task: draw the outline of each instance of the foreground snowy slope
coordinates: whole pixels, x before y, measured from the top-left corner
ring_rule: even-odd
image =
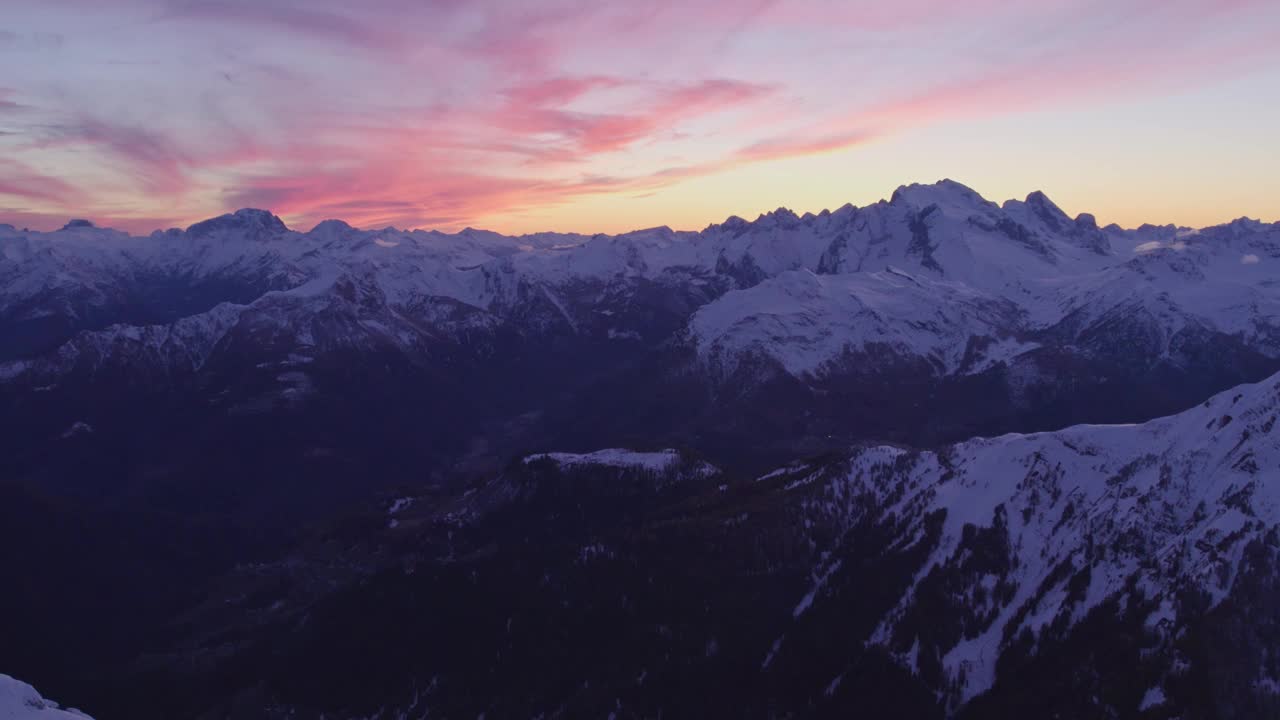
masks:
[[[1175,697],[1182,677],[1192,671],[1176,642],[1190,626],[1228,601],[1240,603],[1260,577],[1274,584],[1280,518],[1280,377],[1236,388],[1176,416],[1130,426],[1081,426],[1050,433],[1004,436],[961,443],[932,453],[885,447],[867,448],[831,466],[784,472],[798,488],[813,481],[822,488],[802,502],[809,513],[844,526],[901,518],[894,531],[900,546],[932,544],[917,573],[869,640],[890,650],[913,673],[929,678],[955,707],[990,689],[998,681],[997,668],[1011,656],[1050,653],[1092,613],[1122,613],[1142,623],[1150,644],[1147,651],[1152,697]],[[1241,645],[1236,659],[1250,669],[1241,686],[1277,701],[1278,669],[1259,649]],[[828,579],[841,560],[834,553],[817,576]]]
[[[74,709],[64,709],[57,703],[44,698],[30,685],[0,673],[0,720],[93,720],[88,716]]]

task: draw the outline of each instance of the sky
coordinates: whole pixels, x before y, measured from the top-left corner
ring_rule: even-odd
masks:
[[[627,0],[6,0],[0,19],[0,223],[53,230],[74,216],[137,233],[186,224],[242,207],[268,208],[298,230],[332,217],[363,227],[612,232],[663,225],[685,230],[785,206],[799,212],[873,203],[901,184],[953,178],[998,201],[1042,189],[1069,213],[1092,212],[1101,223],[1210,225],[1243,216],[1280,221],[1280,3],[1275,0]]]

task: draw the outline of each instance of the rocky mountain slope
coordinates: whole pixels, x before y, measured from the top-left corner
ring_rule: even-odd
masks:
[[[1220,394],[1178,415],[1137,425],[1077,426],[1055,432],[971,440],[928,451],[876,445],[790,464],[758,477],[734,475],[676,451],[535,454],[454,493],[393,498],[277,562],[239,569],[181,627],[200,630],[176,648],[163,683],[179,698],[236,697],[237,703],[201,707],[211,717],[254,717],[265,706],[270,717],[571,716],[838,716],[869,710],[902,717],[1267,717],[1280,710],[1280,668],[1272,650],[1280,636],[1280,383],[1279,375]],[[154,657],[141,676],[155,683]]]
[[[956,182],[901,187],[887,202],[799,216],[785,209],[688,233],[656,228],[615,236],[359,230],[335,220],[298,233],[267,212],[251,209],[141,238],[76,222],[49,234],[0,225],[0,538],[14,586],[0,597],[0,616],[25,618],[0,644],[0,665],[103,717],[254,717],[266,703],[284,713],[495,715],[655,714],[671,707],[781,716],[843,711],[857,698],[905,716],[1017,711],[1044,699],[1066,714],[1146,714],[1212,717],[1208,698],[1243,697],[1237,716],[1270,709],[1271,657],[1255,647],[1235,656],[1220,643],[1248,622],[1269,638],[1270,448],[1266,385],[1215,394],[1280,372],[1280,226],[1243,219],[1210,229],[1099,227],[1090,216],[1068,217],[1041,193],[997,206]],[[1125,662],[1092,675],[1076,673],[1096,646]],[[137,692],[155,699],[150,711],[129,704]],[[537,653],[563,646],[553,664]],[[728,688],[751,688],[729,705]]]

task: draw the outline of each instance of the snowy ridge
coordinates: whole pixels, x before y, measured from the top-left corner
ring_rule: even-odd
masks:
[[[242,308],[223,303],[209,312],[181,319],[169,325],[151,325],[147,326],[115,325],[103,330],[81,332],[41,362],[18,361],[0,365],[0,378],[30,372],[53,379],[74,369],[93,371],[108,362],[125,362],[137,367],[197,370],[203,365],[217,343],[238,321]]]
[[[44,698],[30,685],[4,674],[0,674],[0,720],[93,720],[89,716],[75,709],[63,708],[57,703]]]
[[[997,659],[1018,639],[1062,633],[1108,600],[1129,598],[1135,587],[1146,601],[1147,626],[1172,639],[1187,588],[1202,593],[1211,609],[1230,596],[1246,547],[1280,529],[1280,374],[1261,383],[1235,388],[1178,415],[1137,425],[1074,427],[1055,432],[971,440],[932,453],[881,446],[858,451],[808,505],[809,511],[847,526],[872,516],[916,518],[902,532],[901,546],[911,546],[926,537],[925,518],[938,509],[946,512],[939,539],[911,586],[872,637],[914,671],[920,671],[919,653],[935,653],[952,708],[993,686]],[[957,616],[956,634],[933,646],[922,647],[914,614],[919,593],[936,592],[940,582],[949,589],[944,600]],[[832,570],[826,562],[814,591]],[[800,605],[806,608],[815,601],[810,594]],[[872,504],[854,501],[874,497]]]
[[[698,311],[689,323],[700,352],[728,372],[747,351],[772,356],[792,375],[809,375],[846,353],[881,346],[898,355],[930,360],[943,372],[959,372],[966,355],[966,345],[971,337],[1004,341],[985,360],[990,364],[1026,347],[1007,335],[1018,313],[1014,304],[981,294],[962,284],[919,278],[891,268],[881,272],[823,276],[807,270],[787,271],[748,290],[734,291]]]

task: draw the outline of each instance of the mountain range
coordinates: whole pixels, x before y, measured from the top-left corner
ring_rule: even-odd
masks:
[[[1278,712],[1277,615],[1277,377],[1280,367],[1280,225],[1245,219],[1210,228],[1099,226],[1089,214],[1070,218],[1041,192],[997,205],[955,181],[900,187],[887,202],[799,216],[785,209],[685,233],[659,227],[615,236],[359,230],[334,219],[299,233],[268,212],[250,209],[141,238],[75,221],[49,234],[0,225],[0,543],[9,549],[17,590],[0,599],[0,616],[26,619],[0,647],[0,666],[101,717],[339,717],[664,715],[811,716],[874,708],[899,717],[1257,717]]]

